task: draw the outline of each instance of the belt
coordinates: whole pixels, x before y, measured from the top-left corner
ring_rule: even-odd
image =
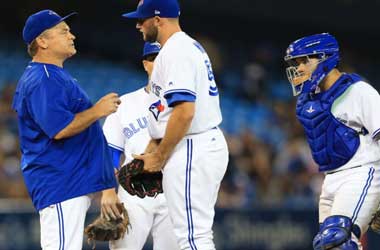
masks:
[[[343,171],[351,169],[353,169],[363,166],[361,165],[357,166],[355,166],[350,168],[337,170],[335,171],[327,172],[326,175],[331,174],[332,174]]]

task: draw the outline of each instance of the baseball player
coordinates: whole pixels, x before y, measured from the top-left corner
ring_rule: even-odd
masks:
[[[222,120],[219,102],[219,96],[214,77],[210,60],[204,48],[195,40],[182,31],[179,24],[180,9],[177,0],[144,0],[139,3],[136,11],[122,15],[125,17],[137,19],[136,27],[142,34],[145,41],[158,41],[161,45],[161,50],[155,61],[151,79],[151,85],[148,123],[149,133],[152,138],[144,154],[133,156],[144,161],[144,169],[149,172],[163,171],[163,187],[175,233],[181,249],[203,250],[215,249],[212,228],[214,216],[214,208],[220,184],[226,170],[228,161],[228,150],[224,135],[218,127]]]
[[[65,60],[77,53],[74,44],[75,37],[64,20],[75,13],[62,17],[50,10],[44,10],[31,15],[26,21],[23,31],[23,38],[28,47],[28,51],[32,59],[26,68],[18,83],[13,102],[13,109],[17,112],[21,152],[22,152],[21,167],[25,183],[35,207],[39,211],[41,228],[41,245],[43,250],[61,250],[65,249],[76,250],[82,249],[84,223],[87,210],[90,205],[90,199],[89,194],[103,190],[110,197],[117,197],[115,190],[116,182],[110,153],[100,125],[97,120],[116,111],[120,101],[116,93],[111,93],[102,98],[93,106],[87,95],[81,88],[75,79],[62,67]],[[102,203],[102,208],[105,212],[113,211],[111,216],[120,217],[117,207],[118,200],[114,198],[113,202]]]
[[[325,178],[322,188],[319,205],[319,214],[320,230],[313,240],[313,249],[332,249],[353,250],[362,249],[359,239],[366,231],[378,207],[380,199],[380,148],[378,140],[380,136],[380,118],[378,110],[380,99],[378,92],[359,75],[340,72],[337,68],[339,60],[339,47],[335,38],[327,33],[308,36],[299,39],[290,44],[286,52],[285,60],[289,66],[286,70],[288,78],[292,86],[294,95],[298,96],[296,108],[296,114],[303,127],[315,161],[319,166],[319,170],[325,173]]]
[[[132,196],[119,186],[118,195],[120,199],[126,206],[130,219],[131,227],[128,233],[121,240],[110,242],[110,249],[137,250],[142,249],[150,232],[153,237],[153,249],[177,250],[179,248],[175,238],[169,216],[164,194],[160,194],[156,197],[146,197],[142,199],[136,196]],[[150,140],[149,132],[147,128],[148,122],[149,102],[150,80],[145,87],[131,93],[126,94],[121,97],[122,102],[117,112],[108,116],[103,126],[103,130],[108,142],[108,144],[114,156],[114,166],[119,167],[121,153],[125,155],[124,165],[133,159],[132,154],[140,154],[144,152],[146,147]],[[145,43],[143,51],[143,66],[148,75],[149,81],[153,67],[153,63],[160,49],[159,43]]]

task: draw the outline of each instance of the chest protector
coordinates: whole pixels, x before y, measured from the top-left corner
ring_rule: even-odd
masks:
[[[353,156],[356,152],[360,144],[359,132],[347,126],[335,118],[331,111],[332,104],[340,96],[353,84],[361,80],[360,76],[353,74],[343,74],[331,88],[324,92],[316,94],[307,93],[300,95],[297,101],[296,110],[297,117],[304,128],[314,161],[319,165],[319,171],[326,171],[333,170],[347,163]]]

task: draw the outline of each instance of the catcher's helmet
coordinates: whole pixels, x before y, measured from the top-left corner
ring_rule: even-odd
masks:
[[[328,73],[338,65],[339,59],[339,48],[337,40],[331,35],[327,33],[322,33],[301,38],[290,44],[286,51],[284,59],[289,65],[286,69],[287,76],[292,86],[294,95],[296,96],[302,93],[314,92],[321,81],[325,78]],[[308,79],[297,85],[292,84],[294,78],[298,76],[297,67],[294,63],[294,58],[311,57],[319,59],[317,66]]]
[[[143,53],[142,57],[144,60],[147,56],[155,54],[158,54],[161,48],[160,44],[157,42],[152,43],[148,42],[145,42],[143,49]]]

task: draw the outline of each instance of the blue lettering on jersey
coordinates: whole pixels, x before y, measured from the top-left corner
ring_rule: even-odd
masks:
[[[133,123],[130,123],[129,125],[133,132],[133,133],[137,133],[141,130],[138,128],[136,129]]]
[[[142,118],[137,119],[138,124],[141,129],[147,128],[148,122],[146,117],[142,117]]]
[[[206,66],[208,75],[208,80],[210,81],[209,94],[211,96],[217,96],[218,94],[218,89],[215,83],[215,79],[213,71],[211,62],[207,59],[204,62]],[[194,44],[196,48],[197,48],[202,52],[200,53],[208,55],[207,54],[205,50],[199,42],[196,41],[192,44]]]
[[[123,129],[123,134],[129,139],[134,135],[136,134],[143,129],[147,128],[148,120],[147,122],[147,117],[143,117],[136,119],[136,122],[128,124],[128,126],[124,128]]]
[[[153,82],[152,81],[151,90],[158,98],[160,96],[160,92],[162,89],[161,87]]]
[[[123,130],[123,134],[129,139],[133,136],[134,133],[133,132],[129,127],[125,127]]]
[[[217,96],[218,94],[218,90],[217,86],[214,87],[210,86],[209,89],[209,95],[212,96]]]
[[[205,60],[206,68],[207,66],[208,77],[209,81],[213,81],[214,79],[214,75],[212,70],[212,66],[209,60]]]

